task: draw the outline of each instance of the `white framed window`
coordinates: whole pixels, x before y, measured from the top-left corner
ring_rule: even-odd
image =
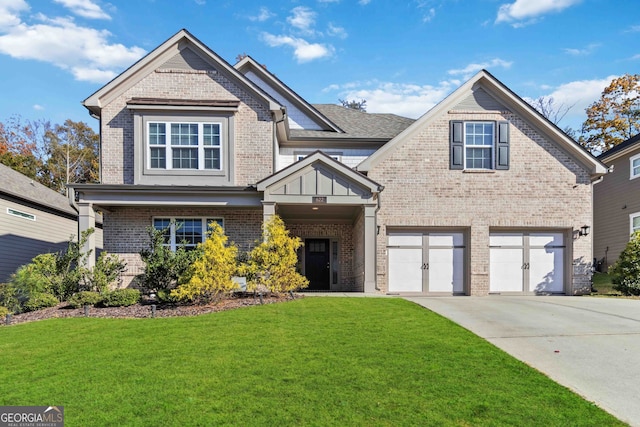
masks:
[[[7,208],[7,214],[21,218],[33,221],[36,221],[36,217],[35,215],[20,211],[11,208]]]
[[[630,159],[630,179],[632,179],[640,177],[640,154],[633,156]]]
[[[342,153],[338,152],[322,152],[337,161],[341,162],[342,160]],[[311,152],[296,152],[295,155],[295,161],[299,161],[313,153]]]
[[[187,250],[191,250],[206,239],[207,233],[211,230],[210,226],[212,222],[216,222],[222,227],[224,227],[223,218],[199,217],[194,218],[182,217],[159,217],[153,219],[153,227],[157,230],[165,230],[165,245],[170,247],[174,252],[180,245],[184,245]]]
[[[214,122],[188,122],[148,121],[147,126],[148,169],[183,170],[223,170],[222,155],[222,124]]]
[[[630,219],[630,236],[634,234],[635,232],[640,231],[640,212],[638,212],[629,215]]]
[[[494,159],[495,122],[464,122],[464,143],[465,169],[493,169]]]

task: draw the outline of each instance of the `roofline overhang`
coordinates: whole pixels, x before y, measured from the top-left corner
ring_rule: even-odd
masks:
[[[255,187],[230,187],[151,185],[137,185],[125,184],[121,185],[109,184],[75,184],[69,186],[70,192],[70,200],[72,204],[87,203],[108,208],[114,206],[173,206],[206,207],[262,208],[262,192],[257,191]]]

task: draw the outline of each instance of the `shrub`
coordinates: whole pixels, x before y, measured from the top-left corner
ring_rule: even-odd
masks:
[[[179,246],[174,253],[169,246],[165,246],[165,234],[167,230],[157,230],[153,227],[148,227],[147,230],[149,235],[150,241],[148,248],[141,250],[140,254],[145,266],[143,274],[141,275],[139,285],[148,292],[157,293],[162,290],[167,290],[175,287],[179,278],[184,275],[194,260],[198,255],[198,251],[187,251],[183,245]]]
[[[3,321],[7,314],[10,314],[11,312],[7,307],[1,306],[0,307],[0,322]]]
[[[640,232],[637,232],[632,235],[630,240],[616,262],[609,268],[609,274],[615,290],[619,291],[625,295],[640,295]]]
[[[86,273],[84,280],[85,286],[89,291],[93,291],[103,293],[109,290],[111,284],[119,284],[121,274],[126,270],[126,263],[122,262],[118,256],[102,252],[99,256],[94,267]]]
[[[103,298],[100,304],[105,307],[125,307],[133,305],[139,302],[141,297],[140,290],[127,288],[128,289],[118,289],[111,291],[106,292],[103,296]]]
[[[193,263],[187,274],[188,280],[170,292],[171,296],[183,301],[209,301],[217,298],[219,294],[229,293],[239,287],[231,278],[237,272],[236,256],[238,251],[236,245],[228,243],[228,239],[219,223],[213,222],[207,239],[199,245],[200,249],[199,256]]]
[[[0,305],[6,307],[10,312],[15,313],[20,313],[22,310],[22,304],[28,299],[28,295],[23,294],[11,283],[4,283],[0,285]]]
[[[247,285],[249,290],[254,290],[261,286],[265,286],[270,292],[279,293],[292,291],[309,286],[309,281],[297,272],[296,267],[298,260],[297,251],[303,244],[300,238],[290,236],[289,231],[285,228],[284,221],[276,215],[263,225],[263,240],[249,252],[249,259],[247,264],[241,269],[242,273],[248,277]]]
[[[74,308],[79,308],[88,305],[94,306],[101,302],[103,298],[101,294],[97,292],[91,291],[82,291],[73,295],[68,301],[69,305]]]
[[[60,301],[53,295],[48,293],[35,292],[30,295],[28,300],[23,304],[24,311],[34,311],[39,310],[45,308],[56,306]]]

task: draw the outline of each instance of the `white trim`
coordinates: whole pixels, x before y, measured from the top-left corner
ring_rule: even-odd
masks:
[[[463,170],[472,171],[490,171],[495,170],[495,158],[497,134],[497,127],[495,121],[481,121],[468,120],[466,121],[462,121],[463,135]],[[467,124],[472,124],[482,124],[483,125],[488,124],[492,126],[492,141],[491,145],[479,145],[467,144]],[[490,149],[490,163],[488,168],[480,167],[482,168],[467,167],[467,150],[468,148]]]
[[[634,166],[633,164],[634,160],[640,160],[640,153],[629,158],[630,176],[630,180],[633,179],[639,178],[640,176],[640,171],[639,173],[634,175]]]
[[[636,230],[634,230],[633,224],[633,220],[638,217],[640,217],[640,212],[636,212],[636,213],[629,214],[629,232],[630,238],[634,233],[636,231],[640,231],[640,227]]]
[[[36,221],[36,216],[32,214],[20,211],[15,209],[9,208],[7,208],[7,214],[31,221]]]

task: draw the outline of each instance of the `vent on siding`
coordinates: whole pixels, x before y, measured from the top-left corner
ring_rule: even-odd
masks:
[[[10,215],[14,216],[33,221],[36,221],[36,216],[32,214],[27,213],[10,208],[7,208],[7,213]]]

